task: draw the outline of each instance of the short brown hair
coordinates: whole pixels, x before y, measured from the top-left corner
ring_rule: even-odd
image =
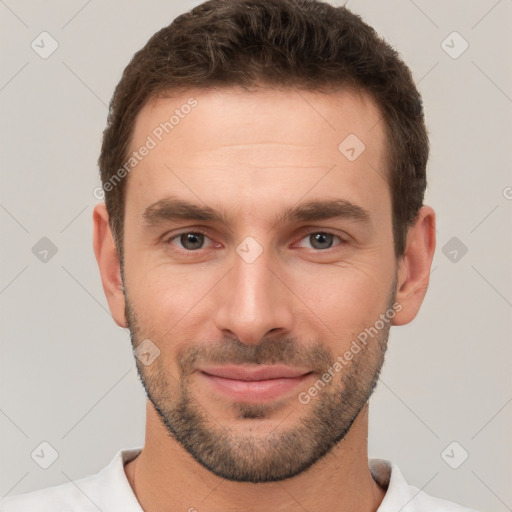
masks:
[[[328,87],[354,86],[368,92],[378,104],[385,126],[389,148],[387,152],[387,179],[391,194],[395,254],[397,258],[404,253],[408,228],[413,224],[423,203],[429,146],[421,99],[410,72],[395,50],[358,16],[344,7],[335,7],[324,2],[312,0],[209,0],[180,16],[152,36],[143,48],[136,53],[126,68],[110,102],[108,118],[98,162],[112,231],[122,263],[123,255],[123,227],[126,180],[121,180],[114,186],[104,187],[126,162],[137,115],[149,100],[171,91],[184,92],[188,89],[239,86],[247,89],[260,86],[301,88],[312,91],[321,91]]]

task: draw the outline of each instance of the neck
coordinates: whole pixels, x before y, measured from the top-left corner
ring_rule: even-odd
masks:
[[[138,457],[125,466],[125,470],[139,503],[145,512],[173,510],[207,510],[211,512],[229,512],[237,510],[250,510],[257,512],[272,510],[291,512],[320,509],[324,510],[373,512],[377,510],[386,492],[373,480],[368,466],[367,443],[368,419],[368,404],[364,407],[344,439],[325,456],[306,471],[295,477],[277,482],[253,484],[229,481],[216,476],[193,459],[183,447],[172,438],[161,424],[149,401],[147,407],[147,423],[145,445]]]

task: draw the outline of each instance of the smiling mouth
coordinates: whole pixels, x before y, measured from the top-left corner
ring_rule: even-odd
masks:
[[[199,369],[199,375],[205,383],[216,391],[233,399],[244,401],[258,402],[272,400],[290,393],[294,389],[308,379],[314,373],[308,369],[295,368],[279,365],[260,365],[254,366],[227,365],[204,367]]]

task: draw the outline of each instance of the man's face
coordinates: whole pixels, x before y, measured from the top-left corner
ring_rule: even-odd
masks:
[[[377,322],[392,306],[395,296],[396,262],[393,250],[391,196],[385,177],[385,138],[378,108],[368,96],[346,90],[328,94],[294,91],[261,90],[255,93],[225,88],[152,101],[138,114],[131,151],[148,144],[148,135],[155,144],[129,176],[127,184],[124,241],[124,278],[127,320],[135,347],[145,340],[147,355],[136,363],[147,394],[167,430],[198,462],[223,478],[241,481],[270,481],[291,477],[310,467],[344,437],[371,394],[383,362],[390,322]],[[376,324],[380,327],[350,360],[343,357],[359,334]],[[169,132],[157,128],[179,109]],[[192,108],[182,108],[192,96],[198,103]],[[212,211],[192,214],[191,205]],[[160,353],[151,364],[144,364],[156,350]],[[341,370],[335,363],[340,355],[345,361]],[[318,383],[330,368],[331,379]]]

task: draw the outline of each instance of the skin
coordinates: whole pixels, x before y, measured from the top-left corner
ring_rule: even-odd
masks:
[[[152,131],[192,96],[199,104],[142,160],[127,178],[124,244],[124,282],[104,203],[94,209],[94,248],[111,314],[119,326],[130,329],[134,346],[149,337],[161,352],[149,367],[137,362],[139,373],[154,396],[147,401],[146,438],[142,453],[124,468],[142,508],[148,512],[166,510],[253,511],[377,510],[386,492],[372,478],[367,461],[368,409],[367,396],[339,403],[343,417],[355,412],[345,436],[307,468],[290,477],[256,484],[222,477],[200,464],[170,432],[152,402],[168,407],[167,414],[178,403],[181,382],[215,440],[228,431],[234,439],[247,439],[260,449],[243,463],[257,472],[257,462],[272,460],[271,440],[282,441],[284,435],[309,421],[310,430],[302,432],[303,451],[347,422],[342,416],[330,426],[320,424],[319,411],[347,389],[347,374],[356,375],[359,390],[369,389],[382,364],[390,325],[406,325],[416,317],[426,292],[435,248],[435,213],[431,207],[423,206],[413,227],[409,229],[405,254],[397,260],[394,256],[390,190],[384,178],[386,138],[378,107],[366,93],[346,89],[326,94],[265,89],[250,93],[235,88],[205,91],[198,90],[179,96],[151,100],[137,116],[131,150],[140,147]],[[201,380],[194,363],[180,371],[181,356],[196,348],[204,362],[217,355],[229,363],[237,355],[262,355],[262,362],[269,362],[272,354],[279,362],[302,363],[314,372],[306,384],[277,399],[258,404],[236,403]],[[297,392],[307,390],[321,375],[321,368],[349,349],[351,342],[395,302],[402,306],[375,341],[367,345],[307,406],[297,401]],[[275,216],[304,201],[344,198],[368,210],[371,220],[367,225],[347,218],[275,224]],[[170,195],[221,211],[228,219],[227,226],[213,221],[179,220],[146,228],[141,215],[148,206]],[[199,230],[207,234],[204,249],[186,252],[178,237],[169,243],[170,236]],[[366,150],[352,163],[337,148],[351,132],[364,142]],[[264,251],[249,265],[235,250],[247,236],[253,237]],[[309,235],[327,231],[339,236],[328,249],[315,249]],[[293,354],[284,352],[285,343],[292,344]],[[313,353],[323,354],[326,358],[310,359]],[[239,450],[241,460],[247,452]]]

